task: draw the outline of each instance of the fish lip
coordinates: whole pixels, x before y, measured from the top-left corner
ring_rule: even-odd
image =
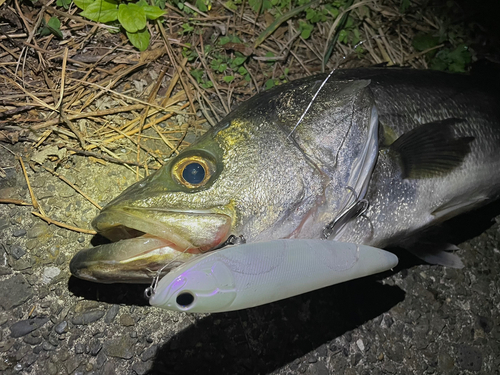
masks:
[[[217,220],[222,223],[229,222],[229,216],[208,210],[177,210],[136,207],[112,207],[103,209],[99,215],[93,220],[92,224],[97,232],[115,242],[82,250],[73,257],[70,263],[70,271],[76,277],[90,281],[104,283],[147,283],[167,264],[162,275],[201,252],[212,250],[225,241],[229,235],[230,225],[222,225],[216,228],[215,232],[207,232],[215,235],[213,240],[204,246],[200,246],[185,238],[167,225],[150,218],[139,215],[145,210],[167,215],[172,214],[178,214]]]

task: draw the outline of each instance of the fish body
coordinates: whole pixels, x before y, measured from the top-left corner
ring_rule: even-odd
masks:
[[[186,259],[221,246],[232,236],[244,238],[247,243],[285,238],[330,239],[379,247],[391,245],[411,245],[417,235],[428,227],[497,198],[500,192],[500,114],[498,109],[498,94],[483,81],[473,77],[429,71],[375,68],[337,71],[330,77],[323,75],[309,77],[283,85],[258,95],[245,102],[197,141],[152,175],[130,187],[105,207],[92,225],[109,239],[152,237],[163,243],[159,250],[141,250],[141,246],[123,246],[119,261],[115,260],[117,248],[88,249],[74,257],[70,266],[74,276],[102,282],[149,282],[161,264],[172,264],[164,272]],[[360,201],[368,204],[363,213],[355,209]],[[456,266],[458,262],[441,258],[435,261]]]

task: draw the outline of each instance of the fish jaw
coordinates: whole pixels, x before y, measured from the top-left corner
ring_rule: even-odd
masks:
[[[195,212],[181,212],[162,209],[111,207],[105,209],[96,217],[92,223],[99,233],[115,242],[82,250],[75,255],[71,261],[70,266],[71,273],[78,278],[101,283],[149,283],[157,273],[166,274],[170,270],[201,253],[212,249],[218,246],[226,240],[230,233],[231,227],[231,217],[223,213],[218,213],[207,210],[199,210]]]

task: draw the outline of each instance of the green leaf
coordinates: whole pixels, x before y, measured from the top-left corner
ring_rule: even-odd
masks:
[[[61,24],[60,20],[56,17],[55,16],[50,18],[46,26],[47,27],[48,27],[53,34],[57,37],[61,39],[63,39],[63,35],[60,29]]]
[[[88,6],[96,1],[97,0],[73,0],[73,1],[77,7],[83,10],[86,10]]]
[[[97,0],[87,6],[87,7],[80,15],[91,20],[98,22],[106,23],[114,21],[118,18],[118,14],[117,5],[106,1]]]
[[[416,51],[423,51],[436,46],[439,44],[439,38],[431,35],[429,34],[419,34],[414,37],[412,44]]]
[[[274,87],[275,86],[275,82],[274,79],[268,79],[265,84],[265,89],[270,89]]]
[[[201,86],[206,89],[212,88],[213,86],[213,85],[212,81],[208,80],[209,81],[204,82]]]
[[[207,12],[208,11],[208,7],[207,6],[203,0],[196,0],[195,6],[201,11],[203,12]]]
[[[158,7],[159,6],[153,6],[147,5],[142,7],[143,8],[147,18],[150,19],[156,19],[166,14],[166,11],[163,10]]]
[[[131,33],[127,31],[126,30],[126,34],[132,44],[141,51],[143,51],[147,49],[149,45],[150,41],[150,35],[149,30],[145,29],[135,33]]]
[[[259,45],[270,35],[283,23],[298,14],[310,7],[311,5],[316,4],[318,0],[312,2],[293,9],[290,11],[277,18],[259,35],[254,44],[254,49]],[[310,36],[310,31],[309,34]],[[306,39],[308,38],[303,38]]]
[[[228,1],[224,3],[226,7],[230,9],[231,10],[236,11],[238,8],[236,4],[231,0]]]
[[[314,27],[314,26],[306,22],[300,21],[299,22],[299,29],[301,32],[301,36],[303,39],[307,39],[309,38]]]
[[[67,8],[68,10],[72,0],[57,0],[56,3],[57,5],[62,7],[67,10]]]
[[[224,36],[219,39],[219,44],[222,45],[229,43],[231,40],[229,36]]]
[[[245,67],[241,66],[240,66],[238,70],[238,73],[242,75],[244,75],[248,73],[247,69]]]
[[[125,29],[128,33],[135,33],[142,30],[146,27],[146,15],[144,9],[136,4],[131,3],[127,4],[119,4],[118,13],[118,19],[120,23]],[[149,35],[148,37],[148,44],[149,42]]]
[[[236,66],[240,66],[241,65],[246,61],[247,57],[243,56],[244,57],[235,57],[233,61],[233,62]]]
[[[233,76],[224,76],[223,79],[226,83],[229,83],[233,81],[235,77]]]
[[[40,32],[40,36],[46,36],[52,34],[61,39],[63,38],[63,35],[60,29],[60,27],[61,23],[57,17],[51,17],[47,23],[45,25]]]
[[[195,78],[198,83],[202,83],[202,80],[204,73],[201,69],[194,69],[190,71],[190,74]]]

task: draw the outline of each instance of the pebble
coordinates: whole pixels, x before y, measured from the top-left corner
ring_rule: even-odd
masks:
[[[49,232],[49,225],[43,222],[38,222],[32,226],[27,232],[28,238],[35,239],[33,238],[38,238],[44,235]]]
[[[48,284],[56,277],[61,273],[61,271],[58,267],[52,266],[44,268],[44,270],[42,276],[42,283],[44,284]]]
[[[24,342],[33,346],[38,345],[42,342],[42,337],[38,336],[28,335],[23,338],[23,340]]]
[[[106,353],[108,356],[121,358],[126,359],[131,359],[134,355],[134,346],[138,339],[133,339],[128,336],[123,336],[118,339],[114,339],[107,342],[105,347]]]
[[[457,363],[458,367],[464,370],[475,371],[481,371],[483,358],[481,350],[477,348],[465,344],[461,344],[456,347]]]
[[[76,325],[86,325],[90,323],[92,323],[100,319],[104,316],[105,312],[101,310],[93,310],[85,312],[75,315],[72,320],[72,323]]]
[[[147,373],[151,368],[152,367],[152,363],[150,362],[143,362],[137,361],[139,362],[135,362],[132,366],[132,370],[138,375],[143,375]]]
[[[158,349],[158,345],[152,345],[152,346],[146,349],[141,355],[141,360],[145,362],[151,360],[149,359],[153,359]]]
[[[14,259],[18,260],[23,257],[26,253],[26,250],[22,247],[18,245],[12,245],[10,248],[10,254]]]
[[[55,325],[54,327],[54,331],[60,335],[64,333],[65,332],[68,325],[67,321],[61,321],[61,322]]]
[[[83,344],[81,343],[77,343],[75,346],[75,352],[76,354],[80,354],[84,353],[84,351],[85,349]]]
[[[17,228],[12,231],[12,236],[17,237],[21,237],[27,234],[26,229],[22,228]]]
[[[101,351],[102,347],[102,345],[100,341],[96,339],[93,339],[90,344],[90,354],[93,356],[97,356],[97,354]]]
[[[109,323],[108,324],[113,322],[118,313],[120,308],[119,305],[115,305],[117,304],[113,305],[107,310],[106,315],[104,319],[105,323]]]
[[[122,326],[131,326],[135,325],[135,321],[134,320],[130,314],[122,314],[119,319]]]
[[[10,328],[11,333],[11,337],[15,338],[24,336],[30,333],[44,325],[50,319],[47,317],[38,317],[30,319],[24,320],[14,323]]]

